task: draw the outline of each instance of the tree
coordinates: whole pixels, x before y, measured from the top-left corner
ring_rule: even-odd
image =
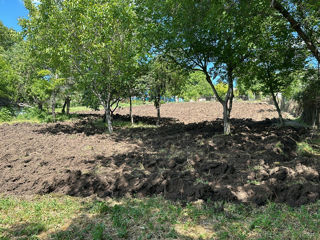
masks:
[[[288,22],[292,28],[296,31],[299,37],[304,41],[306,48],[310,51],[312,55],[317,61],[319,67],[320,61],[319,41],[320,37],[319,25],[320,23],[320,13],[319,11],[320,5],[319,1],[309,0],[285,0],[287,1],[270,0],[271,7],[281,14]],[[308,97],[303,98],[305,102],[301,101],[303,109],[302,120],[308,124],[313,125],[317,122],[320,122],[318,119],[320,118],[320,111],[318,111],[318,103],[317,99],[320,94],[316,91],[311,91],[306,90],[305,95]],[[317,79],[310,83],[310,90],[315,86],[319,85],[320,79],[320,73]],[[310,93],[315,94],[310,99]],[[318,127],[320,127],[320,123],[318,123]]]
[[[250,45],[250,58],[243,64],[242,71],[242,80],[247,87],[253,89],[253,87],[266,94],[271,95],[275,106],[278,113],[281,125],[284,125],[284,121],[282,115],[281,110],[277,101],[276,94],[282,92],[290,86],[294,79],[294,74],[295,72],[304,68],[306,56],[300,41],[293,35],[291,29],[288,28],[286,23],[281,19],[277,19],[277,16],[270,16],[265,18],[263,22],[261,22],[260,27],[257,31],[256,42]],[[273,24],[275,20],[277,23]]]
[[[14,45],[19,42],[20,38],[19,39],[19,34],[15,31],[4,26],[0,20],[0,98],[5,98],[12,101],[18,101],[18,91],[17,89],[18,77],[17,73],[13,67],[10,58],[10,52]]]
[[[68,77],[68,67],[74,70],[73,73],[77,80],[77,85],[85,93],[88,105],[94,105],[98,102],[104,107],[106,119],[108,126],[109,132],[113,133],[112,118],[113,106],[116,106],[120,99],[125,96],[127,84],[132,78],[128,77],[135,71],[137,64],[137,53],[139,45],[136,36],[136,30],[135,13],[133,7],[133,3],[129,0],[120,1],[94,0],[96,1],[82,0],[59,1],[57,0],[44,0],[37,6],[33,5],[31,1],[27,0],[26,4],[31,13],[31,20],[26,22],[26,26],[32,38],[39,41],[40,48],[36,47],[43,55],[43,59],[48,59],[48,64],[51,68],[59,71]]]
[[[168,59],[166,59],[162,56],[158,56],[152,60],[149,64],[149,70],[146,75],[142,76],[142,80],[145,84],[147,93],[153,101],[157,111],[157,125],[160,125],[161,118],[160,113],[161,97],[163,97],[166,92],[170,92],[170,95],[178,95],[180,92],[184,83],[185,77],[185,72],[179,68],[175,64],[168,62]]]
[[[250,33],[250,22],[244,15],[247,4],[243,4],[236,1],[195,1],[189,0],[181,2],[176,0],[164,1],[157,1],[150,0],[146,1],[137,1],[140,8],[140,12],[146,24],[145,30],[153,43],[152,50],[168,55],[177,63],[186,68],[196,71],[202,71],[216,98],[223,105],[224,133],[230,135],[230,116],[234,94],[233,90],[235,78],[235,71],[240,63],[244,60],[248,42],[246,38],[245,32]],[[217,91],[214,84],[219,79],[228,85],[228,91],[224,96],[220,96]]]

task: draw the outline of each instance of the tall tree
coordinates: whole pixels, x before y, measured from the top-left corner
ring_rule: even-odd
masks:
[[[44,0],[37,6],[33,5],[30,0],[28,0],[27,6],[30,10],[31,14],[31,19],[26,25],[34,39],[40,39],[42,48],[40,51],[48,55],[43,58],[48,59],[53,67],[63,73],[67,73],[66,68],[70,68],[75,70],[74,75],[76,76],[78,85],[86,94],[90,104],[98,101],[104,108],[110,134],[113,132],[112,119],[113,105],[117,105],[120,98],[125,96],[125,89],[128,85],[127,82],[134,78],[129,77],[135,69],[137,65],[137,52],[139,44],[136,37],[136,18],[133,6],[133,2],[129,0],[117,1],[97,0],[93,1],[85,0],[72,0],[68,1],[50,0]],[[39,38],[44,32],[47,31],[44,38]],[[32,12],[34,16],[32,19]]]
[[[294,35],[291,30],[287,25],[285,21],[277,16],[268,16],[259,25],[256,36],[256,42],[250,44],[250,56],[240,69],[242,73],[241,81],[250,89],[253,87],[266,94],[271,95],[275,106],[278,113],[281,125],[284,125],[284,122],[279,104],[276,97],[276,93],[282,93],[290,86],[294,79],[294,73],[304,68],[306,55],[301,43]],[[278,24],[273,24],[275,20]]]
[[[283,16],[288,22],[292,28],[296,31],[298,35],[304,42],[306,47],[317,61],[318,63],[318,69],[320,62],[320,53],[319,49],[320,41],[320,33],[319,29],[320,21],[320,2],[315,0],[269,0],[271,7]],[[309,88],[312,89],[316,86],[320,84],[320,73],[317,78],[306,88],[304,100],[302,102],[303,112],[302,116],[302,120],[308,124],[316,126],[315,122],[319,122],[320,114],[318,106],[318,101],[319,95],[318,91],[308,90]],[[318,127],[320,128],[320,123],[317,123]],[[310,95],[312,92],[314,95]]]
[[[171,56],[175,62],[189,69],[196,71],[202,71],[216,98],[223,105],[224,133],[230,135],[230,116],[234,96],[233,91],[235,78],[235,71],[239,64],[244,60],[247,47],[247,40],[244,33],[250,31],[250,27],[249,20],[242,14],[246,13],[247,4],[242,4],[237,1],[226,0],[220,1],[195,1],[189,0],[181,2],[176,0],[164,1],[157,1],[149,0],[147,1],[137,1],[141,7],[141,12],[146,14],[144,17],[147,26],[145,30],[152,39],[152,50],[156,50],[161,53]],[[214,84],[219,79],[228,85],[228,92],[224,95],[219,95]]]
[[[148,94],[153,102],[155,107],[157,111],[157,120],[156,124],[160,126],[161,117],[160,113],[161,99],[168,92],[174,95],[178,95],[180,93],[185,82],[185,72],[175,64],[170,62],[163,56],[159,55],[152,60],[149,64],[149,70],[146,74],[141,77],[141,82],[144,82],[145,90]]]

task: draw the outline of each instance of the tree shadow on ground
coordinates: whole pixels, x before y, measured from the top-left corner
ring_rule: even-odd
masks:
[[[293,206],[298,206],[320,199],[320,165],[319,156],[308,153],[300,153],[296,143],[304,140],[310,136],[310,130],[304,128],[284,127],[275,126],[276,120],[253,121],[249,119],[232,119],[232,135],[226,136],[222,134],[223,128],[222,119],[216,121],[186,124],[170,122],[157,128],[126,128],[118,129],[109,137],[116,142],[126,141],[138,145],[135,150],[122,154],[115,154],[111,156],[96,155],[94,160],[95,164],[93,172],[70,171],[58,179],[44,187],[42,193],[57,192],[61,191],[73,196],[88,196],[95,194],[101,197],[120,197],[128,195],[149,196],[160,194],[169,199],[183,202],[194,201],[199,199],[216,201],[249,202],[259,205],[263,205],[270,201],[283,202]],[[155,119],[147,117],[151,123]],[[124,121],[128,117],[119,117]]]
[[[7,236],[0,239],[60,239],[114,239],[181,239],[188,240],[203,239],[204,233],[207,230],[206,234],[212,234],[212,230],[207,225],[190,236],[177,228],[178,219],[181,218],[181,206],[164,200],[158,197],[147,199],[129,199],[124,201],[118,200],[101,201],[97,200],[84,200],[81,207],[77,213],[77,217],[69,219],[60,226],[50,229],[39,220],[39,222],[28,222],[14,225],[7,228],[1,229],[2,236]],[[196,211],[197,209],[190,206],[190,210]]]
[[[11,240],[14,235],[15,239],[38,239],[36,236],[42,232],[45,231],[45,224],[40,222],[30,222],[26,223],[23,223],[14,225],[9,228],[6,228],[0,229],[0,233],[6,234],[1,237],[0,235],[0,240]]]
[[[42,224],[40,219],[46,219],[46,215],[38,217],[36,221],[17,224],[0,229],[0,239],[107,239],[182,239],[186,240],[223,239],[238,239],[241,235],[242,239],[294,239],[302,237],[313,239],[319,239],[320,234],[318,221],[319,215],[318,210],[320,202],[297,208],[291,208],[283,204],[268,203],[264,208],[258,208],[250,204],[235,204],[223,202],[209,202],[197,201],[184,206],[176,202],[168,201],[159,196],[150,198],[133,198],[111,199],[104,200],[92,198],[88,199],[76,199],[72,201],[80,201],[77,205],[76,211],[71,213],[71,219],[66,215],[59,222]],[[53,209],[49,208],[48,216],[52,217],[55,213]],[[61,214],[61,209],[55,214]]]
[[[276,112],[276,110],[274,109],[261,109],[257,111],[259,112],[257,113],[270,112]]]
[[[45,134],[47,133],[55,135],[60,134],[73,134],[82,133],[87,136],[91,136],[97,134],[102,134],[106,133],[107,129],[107,125],[102,123],[102,114],[75,114],[79,120],[71,124],[68,122],[61,122],[54,124],[49,124],[38,130],[34,131],[41,134]],[[144,129],[144,125],[152,125],[156,126],[157,118],[153,117],[144,117],[136,116],[134,120],[142,126],[138,127]],[[119,128],[117,125],[118,122],[121,121],[120,125],[130,126],[130,117],[127,115],[125,116],[117,114],[113,116],[113,120],[115,124],[115,129]],[[161,125],[164,126],[174,124],[178,121],[173,118],[161,118]]]
[[[118,182],[118,189],[125,189],[126,192],[139,193],[143,195],[162,194],[170,200],[193,201],[198,199],[209,200],[221,200],[239,202],[251,202],[262,206],[269,201],[284,202],[292,206],[297,206],[315,201],[320,198],[319,157],[311,154],[298,154],[297,142],[302,141],[308,133],[307,129],[289,127],[283,128],[274,127],[272,120],[257,122],[246,120],[233,120],[233,136],[226,136],[217,134],[222,127],[222,121],[206,122],[181,126],[169,126],[149,134],[131,136],[130,141],[135,141],[142,146],[136,151],[110,157],[106,159],[101,158],[101,165],[107,168],[113,167],[123,169],[123,173]],[[123,138],[125,134],[119,133],[119,139]]]

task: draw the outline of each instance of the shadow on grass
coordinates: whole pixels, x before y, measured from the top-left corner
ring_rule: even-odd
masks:
[[[3,240],[9,240],[13,238],[11,237],[15,237],[15,239],[38,239],[38,237],[37,236],[46,230],[45,224],[44,223],[36,222],[32,222],[30,223],[24,223],[13,225],[11,228],[7,229],[6,228],[0,229],[0,233],[4,234],[5,235],[0,235],[0,239]]]
[[[182,239],[186,240],[215,239],[301,239],[301,235],[306,239],[320,239],[320,224],[318,220],[320,216],[318,209],[320,202],[293,209],[284,204],[268,203],[265,207],[257,208],[248,204],[234,204],[223,202],[211,202],[205,203],[201,201],[190,203],[184,206],[178,203],[165,200],[161,197],[154,197],[150,198],[138,198],[110,199],[106,201],[98,200],[81,200],[81,205],[71,215],[71,219],[66,216],[62,224],[42,224],[40,219],[45,219],[45,215],[51,215],[55,214],[54,210],[49,208],[49,211],[38,217],[38,223],[26,223],[14,225],[0,230],[0,239],[62,239],[66,240],[79,239],[164,239]],[[29,212],[32,217],[34,212]],[[61,211],[58,206],[57,211]],[[76,199],[71,201],[80,201]]]

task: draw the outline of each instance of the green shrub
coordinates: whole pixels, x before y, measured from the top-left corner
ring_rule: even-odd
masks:
[[[26,108],[18,115],[16,119],[19,120],[40,120],[41,122],[46,120],[47,114],[45,111],[41,111],[40,109],[32,107],[28,108]]]
[[[1,109],[0,107],[0,122],[12,121],[11,120],[13,119],[14,115],[13,110],[10,108],[6,107],[2,107]]]

